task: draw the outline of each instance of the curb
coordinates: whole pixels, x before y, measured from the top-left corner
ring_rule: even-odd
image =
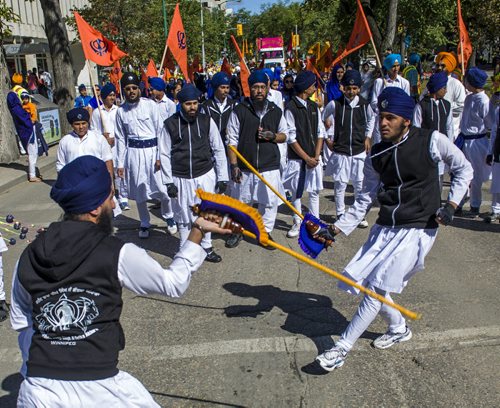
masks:
[[[27,182],[27,177],[26,173],[21,173],[20,175],[10,180],[3,184],[0,184],[0,193],[4,193],[5,192],[11,188],[23,182]],[[41,166],[36,165],[38,169],[41,174],[51,169],[55,168],[55,158],[54,156],[54,160],[50,160]]]

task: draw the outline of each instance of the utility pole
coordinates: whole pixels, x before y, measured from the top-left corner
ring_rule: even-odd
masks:
[[[165,0],[162,0],[163,17],[164,27],[165,38],[167,38],[168,34],[167,20],[166,5]]]
[[[205,56],[205,50],[204,33],[204,29],[203,10],[203,5],[202,0],[200,0],[200,4],[201,26],[201,32],[202,52],[202,68],[204,72],[205,70],[206,63]]]

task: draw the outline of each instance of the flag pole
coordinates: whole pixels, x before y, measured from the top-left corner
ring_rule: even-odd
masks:
[[[103,131],[103,133],[108,133],[106,129],[105,124],[103,119],[102,108],[100,103],[99,102],[100,97],[97,97],[95,87],[95,85],[92,78],[91,68],[90,61],[86,58],[86,62],[89,74],[90,81],[93,91],[93,92],[96,97],[97,104],[98,106],[101,123]]]

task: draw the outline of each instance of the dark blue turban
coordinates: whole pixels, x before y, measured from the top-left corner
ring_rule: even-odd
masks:
[[[446,72],[444,71],[439,71],[441,72],[434,73],[430,78],[427,84],[427,88],[429,92],[429,93],[433,94],[440,90],[441,89],[446,87],[447,85],[448,80],[448,76]]]
[[[266,73],[262,70],[254,70],[250,75],[248,79],[248,82],[250,87],[257,83],[263,83],[267,86],[269,78]]]
[[[342,85],[346,86],[353,85],[360,87],[362,86],[362,79],[360,73],[356,70],[352,69],[350,70],[346,70],[344,75],[341,80]]]
[[[87,109],[81,108],[74,108],[67,112],[66,116],[69,123],[72,124],[77,121],[85,121],[89,123],[90,119],[90,115]]]
[[[409,63],[412,65],[417,65],[421,60],[421,58],[419,54],[417,53],[411,53],[409,57]]]
[[[316,76],[313,72],[309,71],[305,70],[307,71],[301,71],[297,76],[294,83],[294,88],[297,93],[300,93],[306,90],[311,86],[316,83]]]
[[[121,87],[124,88],[128,85],[134,85],[139,86],[140,82],[139,78],[135,73],[131,72],[124,72],[121,79],[120,78]]]
[[[213,90],[215,91],[219,86],[224,85],[230,85],[230,77],[224,72],[217,72],[212,78],[211,82]]]
[[[105,163],[94,156],[87,155],[79,157],[63,167],[59,173],[57,179],[50,192],[50,196],[66,213],[75,214],[84,214],[96,209],[108,198],[111,192],[111,177]]]
[[[415,106],[415,102],[413,98],[408,95],[405,91],[397,87],[386,87],[378,97],[378,108],[380,113],[385,112],[389,112],[408,120],[412,119]]]
[[[159,77],[149,77],[148,80],[151,87],[152,88],[155,90],[160,91],[165,91],[166,85],[165,81],[161,78]]]
[[[486,72],[476,67],[471,67],[473,68],[470,68],[466,71],[465,78],[469,84],[475,88],[479,88],[482,89],[486,83],[487,81],[488,76],[487,76]]]
[[[199,90],[192,84],[188,83],[188,84],[184,85],[177,95],[177,98],[180,103],[184,103],[188,101],[198,100],[201,94]]]
[[[111,93],[116,93],[116,88],[112,83],[108,83],[102,87],[101,92],[101,97],[103,100],[107,98]]]

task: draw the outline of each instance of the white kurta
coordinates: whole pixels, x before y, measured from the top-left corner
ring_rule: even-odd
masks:
[[[491,135],[489,149],[489,154],[493,155],[496,138],[500,137],[497,133],[500,119],[500,105],[490,105],[490,117],[492,121],[491,124]],[[492,194],[500,194],[500,163],[493,162],[491,167],[492,177],[491,190],[490,190]]]
[[[165,95],[164,95],[162,99],[159,101],[155,99],[152,100],[157,104],[157,105],[159,109],[161,124],[163,125],[165,120],[167,119],[175,113],[176,113],[176,104]]]
[[[145,148],[134,148],[128,147],[128,140],[132,139],[141,140],[160,138],[163,126],[157,105],[151,99],[140,98],[139,102],[132,104],[126,102],[119,107],[116,119],[115,139],[116,138],[118,168],[124,168],[129,197],[139,202],[144,202],[152,198],[163,200],[168,196],[161,179],[161,172],[155,170],[155,164],[159,156],[157,146]]]
[[[269,88],[267,99],[272,102],[273,102],[284,112],[285,108],[284,103],[283,96],[281,92]],[[287,158],[287,143],[279,143],[278,146],[280,153],[280,168],[283,174],[286,168]]]
[[[0,300],[5,300],[4,279],[3,280],[4,275],[3,266],[2,253],[7,251],[9,249],[8,248],[3,238],[1,232],[0,235]]]

